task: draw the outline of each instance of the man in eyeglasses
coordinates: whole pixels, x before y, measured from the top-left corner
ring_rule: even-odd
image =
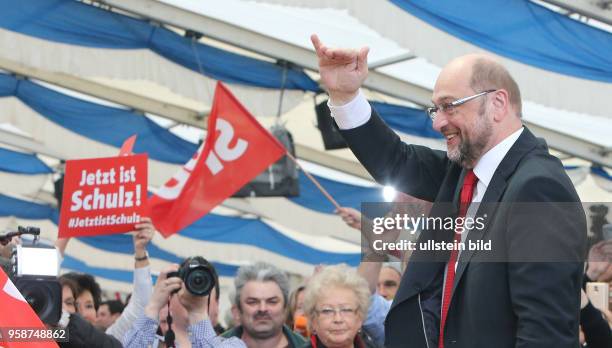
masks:
[[[586,219],[575,190],[560,161],[549,153],[545,142],[539,140],[522,124],[520,91],[516,83],[505,68],[488,56],[475,54],[456,58],[443,68],[434,87],[431,107],[427,111],[433,122],[433,127],[446,137],[447,151],[436,151],[423,146],[405,144],[382,120],[359,90],[367,75],[367,47],[359,50],[328,48],[314,34],[311,38],[318,57],[321,80],[328,92],[331,113],[354,154],[376,180],[422,200],[434,202],[430,217],[451,220],[450,226],[423,228],[385,322],[385,346],[389,348],[402,347],[470,347],[578,347],[578,329],[582,272],[586,243]],[[480,217],[482,225],[466,223]]]

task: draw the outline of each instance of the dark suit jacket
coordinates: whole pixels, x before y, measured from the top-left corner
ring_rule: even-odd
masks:
[[[575,190],[560,161],[549,153],[546,144],[525,128],[496,170],[476,215],[488,214],[484,230],[471,230],[467,240],[491,240],[496,253],[462,251],[457,268],[453,292],[445,329],[445,347],[539,347],[577,347],[581,282],[586,244],[586,219]],[[456,216],[459,191],[465,171],[458,165],[449,161],[445,152],[403,143],[373,110],[372,117],[365,125],[341,132],[355,155],[378,182],[395,186],[398,190],[433,203],[431,216]],[[385,323],[386,347],[437,347],[442,285],[448,252],[421,252],[417,250],[412,255]],[[419,241],[452,240],[452,231],[422,231]],[[532,205],[522,206],[516,202],[540,202],[535,210]],[[575,202],[561,208],[552,202]],[[500,202],[501,206],[492,206],[486,202]]]

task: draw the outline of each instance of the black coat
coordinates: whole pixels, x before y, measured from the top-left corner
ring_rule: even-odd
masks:
[[[491,240],[499,259],[491,258],[491,254],[463,251],[459,259],[445,331],[445,347],[497,347],[561,347],[574,348],[578,346],[578,332],[581,278],[586,246],[586,217],[579,203],[563,208],[551,204],[542,211],[523,208],[515,202],[579,202],[578,196],[560,161],[549,154],[546,144],[525,129],[499,165],[488,187],[476,216],[487,214],[486,227],[480,231],[471,230],[467,240]],[[449,161],[445,152],[403,143],[373,110],[371,119],[361,127],[340,131],[354,154],[379,183],[394,185],[398,190],[421,199],[434,202],[431,216],[455,216],[460,188],[465,172],[460,166]],[[448,252],[422,252],[417,250],[413,253],[385,323],[385,346],[389,348],[402,347],[437,347],[442,286]],[[419,241],[452,241],[452,231],[422,231]],[[507,203],[505,207],[490,206],[487,202]],[[517,262],[547,260],[564,262]]]
[[[354,343],[354,348],[380,348],[376,344],[371,337],[369,337],[365,331],[361,330],[355,338]],[[307,343],[306,343],[300,348],[327,348],[320,340],[317,335],[312,335],[309,339]],[[315,341],[315,344],[312,342]]]
[[[61,348],[80,348],[84,347],[93,348],[123,348],[121,342],[114,337],[103,332],[97,329],[91,324],[77,314],[71,314],[69,323],[67,327],[69,340],[68,342],[62,342],[58,343]]]

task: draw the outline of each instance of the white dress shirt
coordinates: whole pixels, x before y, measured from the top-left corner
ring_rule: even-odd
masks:
[[[106,334],[111,335],[121,341],[123,340],[125,335],[129,332],[132,326],[137,319],[144,315],[144,309],[149,301],[152,294],[153,287],[150,266],[146,266],[139,268],[135,268],[134,271],[133,285],[134,287],[130,301],[124,309],[120,317],[106,330]]]
[[[358,95],[345,105],[333,105],[330,98],[328,101],[328,106],[332,116],[340,129],[350,129],[358,127],[366,123],[371,118],[371,106],[360,90],[359,91]]]

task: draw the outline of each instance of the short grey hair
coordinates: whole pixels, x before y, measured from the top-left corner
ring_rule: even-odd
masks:
[[[397,272],[400,276],[400,277],[402,276],[401,263],[402,262],[386,262],[384,263],[383,263],[381,268],[388,268],[393,270]]]
[[[492,59],[484,58],[478,58],[472,67],[472,74],[470,80],[470,86],[475,92],[479,92],[490,89],[505,89],[509,96],[509,101],[516,111],[517,117],[522,118],[522,102],[520,90],[516,82],[505,67]]]
[[[289,288],[290,288],[288,276],[278,268],[273,265],[263,262],[257,262],[257,263],[240,267],[234,280],[235,288],[235,293],[233,299],[233,304],[237,306],[240,310],[240,303],[241,291],[248,281],[268,282],[269,281],[274,282],[278,285],[283,295],[285,309],[288,304]]]
[[[351,290],[355,293],[358,301],[357,305],[359,306],[357,313],[365,320],[370,302],[371,295],[367,281],[357,273],[357,271],[345,264],[338,264],[340,265],[327,266],[321,271],[313,276],[309,281],[305,290],[303,306],[304,312],[309,319],[309,325],[314,316],[319,298],[323,293],[332,288],[343,288]]]

